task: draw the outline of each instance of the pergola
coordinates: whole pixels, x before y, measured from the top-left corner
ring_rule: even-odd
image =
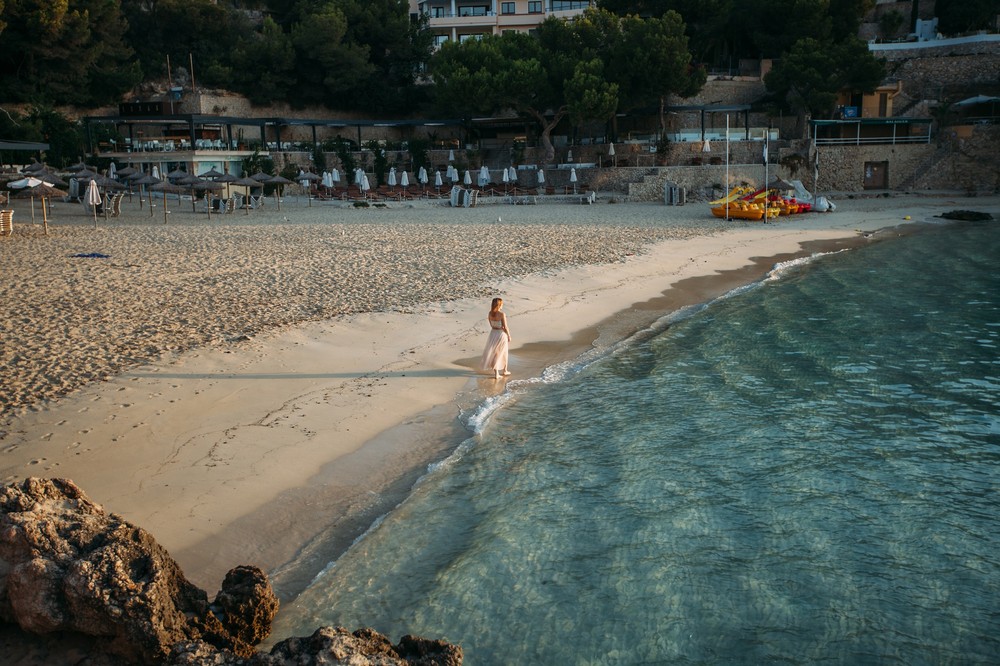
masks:
[[[667,106],[663,109],[667,112],[679,113],[686,112],[698,112],[700,115],[700,122],[701,140],[705,140],[706,121],[706,114],[723,113],[735,113],[742,114],[746,140],[750,140],[750,128],[749,115],[751,106],[747,104],[730,104],[711,103],[702,105],[683,105]]]

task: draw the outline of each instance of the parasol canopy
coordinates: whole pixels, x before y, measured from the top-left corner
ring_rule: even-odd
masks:
[[[19,198],[26,199],[30,198],[39,199],[55,197],[66,197],[67,193],[52,186],[46,183],[42,183],[33,187],[26,187],[13,194],[14,198]]]

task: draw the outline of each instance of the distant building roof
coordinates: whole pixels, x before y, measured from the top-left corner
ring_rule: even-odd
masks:
[[[7,140],[0,139],[0,150],[23,151],[35,152],[40,151],[47,151],[50,147],[48,143]]]

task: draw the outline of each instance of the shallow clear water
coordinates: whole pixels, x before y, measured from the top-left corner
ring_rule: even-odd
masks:
[[[321,624],[374,627],[395,639],[408,632],[462,644],[469,664],[832,663],[998,663],[1000,654],[1000,224],[954,224],[785,267],[767,279],[649,332],[595,361],[551,370],[547,382],[513,382],[504,406],[467,417],[482,430],[422,481],[413,494],[280,614],[275,636],[305,635]]]

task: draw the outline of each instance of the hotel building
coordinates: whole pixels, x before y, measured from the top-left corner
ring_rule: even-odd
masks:
[[[487,35],[496,35],[509,31],[528,32],[550,16],[569,18],[581,14],[587,7],[596,6],[595,0],[410,0],[410,11],[412,15],[425,14],[429,19],[429,27],[435,35],[435,46],[439,47],[445,42],[451,40],[463,41],[467,39],[477,39]]]

